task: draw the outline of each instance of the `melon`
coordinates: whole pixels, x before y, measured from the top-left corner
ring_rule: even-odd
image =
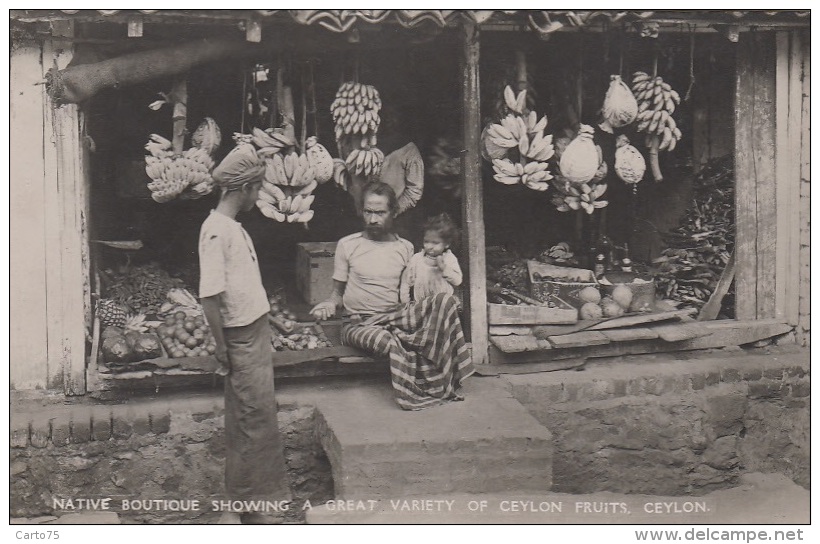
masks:
[[[605,297],[600,304],[604,316],[610,318],[619,317],[624,314],[624,309],[614,300],[610,297]]]
[[[611,295],[612,299],[625,310],[629,308],[631,303],[633,299],[633,293],[631,289],[624,285],[616,286]]]
[[[588,320],[599,319],[603,317],[603,311],[601,307],[596,303],[592,302],[586,302],[580,309],[580,318],[583,320]]]
[[[592,303],[597,304],[601,301],[601,296],[599,290],[591,286],[583,288],[578,295],[580,300],[586,303]]]

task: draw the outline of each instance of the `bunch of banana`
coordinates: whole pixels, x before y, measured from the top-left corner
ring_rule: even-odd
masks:
[[[553,135],[543,135],[547,125],[547,117],[543,116],[539,119],[535,111],[526,111],[526,90],[522,91],[516,96],[508,85],[504,91],[504,99],[508,109],[514,112],[501,119],[499,123],[491,123],[486,127],[483,142],[486,152],[483,156],[492,160],[496,181],[510,185],[521,183],[533,190],[544,191],[549,187],[548,181],[553,178],[548,169],[548,162],[554,155]]]
[[[341,140],[343,135],[373,133],[377,132],[380,122],[379,112],[382,104],[379,94],[375,87],[371,85],[366,85],[356,82],[344,82],[337,92],[335,98],[330,107],[335,127],[336,140]]]
[[[369,148],[361,149],[355,149],[350,153],[345,161],[347,170],[353,174],[377,177],[380,173],[384,158],[383,152],[379,148],[367,146]]]
[[[184,198],[198,198],[211,192],[214,185],[211,173],[214,167],[214,161],[205,149],[194,147],[188,149],[181,155],[174,155],[171,149],[171,142],[160,136],[152,134],[146,148],[152,154],[145,157],[146,165],[146,173],[152,181],[147,185],[152,194],[152,198],[158,202],[167,202],[184,193]]]
[[[307,223],[314,217],[314,211],[310,209],[315,197],[311,193],[316,186],[316,181],[309,185],[302,187],[280,187],[265,180],[259,192],[256,204],[263,215],[278,222],[290,222]]]
[[[306,154],[298,154],[292,151],[283,157],[281,153],[275,153],[265,158],[266,166],[265,180],[269,183],[285,187],[297,187],[316,186],[315,171]]]
[[[493,160],[494,178],[498,182],[509,185],[514,185],[520,182],[532,190],[541,191],[546,191],[549,187],[548,181],[552,179],[552,176],[548,170],[548,164],[545,162],[534,161],[523,164],[520,162],[513,163],[509,158]]]
[[[595,209],[606,207],[609,201],[602,200],[598,200],[605,192],[607,188],[606,184],[585,183],[580,185],[570,185],[566,187],[566,192],[554,195],[553,202],[558,211],[566,211],[583,209],[588,214],[592,214]]]
[[[673,151],[682,135],[672,115],[680,101],[680,96],[673,88],[660,77],[653,77],[643,72],[636,72],[633,76],[632,90],[638,102],[638,108],[637,127],[638,131],[646,133],[646,145],[650,150],[650,165],[656,181],[662,181],[662,176],[657,159],[658,150]]]

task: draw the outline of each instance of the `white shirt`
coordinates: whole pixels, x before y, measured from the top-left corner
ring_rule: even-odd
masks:
[[[426,256],[422,250],[412,256],[402,279],[401,298],[402,302],[409,302],[409,289],[413,288],[414,299],[418,301],[429,296],[444,292],[450,295],[454,295],[454,287],[459,286],[463,280],[462,273],[457,258],[450,250],[446,250],[442,255],[444,263],[444,269],[439,268],[436,259]]]
[[[399,296],[402,274],[413,253],[413,245],[408,241],[398,237],[393,241],[375,241],[365,238],[360,231],[343,238],[338,242],[335,258],[333,279],[342,282],[347,282],[342,301],[347,312],[355,314],[373,314],[386,312],[392,310],[400,303]]]
[[[202,225],[199,240],[200,278],[199,293],[202,298],[218,295],[223,327],[237,327],[251,324],[271,309],[262,282],[257,257],[252,240],[240,223],[213,209]]]

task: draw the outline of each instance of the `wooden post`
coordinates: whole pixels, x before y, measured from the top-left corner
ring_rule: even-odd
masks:
[[[45,96],[44,87],[36,85],[48,68],[41,65],[43,51],[37,43],[19,43],[11,50],[9,67],[10,99],[9,119],[12,136],[9,141],[9,226],[12,234],[9,239],[9,256],[8,265],[10,286],[9,297],[11,318],[8,323],[9,358],[8,371],[10,389],[25,390],[50,388],[50,353],[48,341],[49,325],[54,321],[59,322],[59,311],[49,312],[49,277],[59,273],[59,268],[51,271],[47,263],[48,245],[58,246],[60,241],[45,233],[50,218],[46,200],[54,191],[52,187],[44,187],[44,136],[42,131]],[[52,366],[58,367],[56,357]]]
[[[800,163],[799,228],[799,290],[797,340],[800,345],[806,346],[810,345],[810,277],[811,273],[810,256],[810,220],[811,216],[810,201],[810,87],[810,36],[808,31],[801,32],[802,42],[803,71],[801,95],[802,101],[800,156]]]
[[[776,147],[777,189],[777,256],[776,283],[776,315],[793,326],[798,324],[799,282],[800,214],[793,212],[800,207],[801,131],[803,60],[801,39],[798,32],[777,32],[777,142]]]
[[[465,21],[463,28],[462,89],[463,113],[463,131],[464,151],[462,155],[462,183],[464,188],[462,197],[463,229],[466,234],[466,240],[469,295],[467,304],[472,345],[473,362],[477,364],[487,363],[489,341],[487,311],[485,236],[485,229],[483,213],[483,182],[481,174],[481,158],[479,152],[481,125],[479,79],[479,29],[473,21]]]
[[[184,142],[186,133],[187,121],[187,75],[183,75],[175,80],[171,95],[173,98],[173,127],[172,140],[173,150],[175,154],[181,154],[184,149]]]
[[[742,34],[738,44],[736,94],[735,132],[736,194],[736,257],[737,261],[736,284],[736,319],[762,319],[775,317],[775,289],[777,213],[775,187],[775,142],[776,138],[775,89],[775,33],[753,31]]]

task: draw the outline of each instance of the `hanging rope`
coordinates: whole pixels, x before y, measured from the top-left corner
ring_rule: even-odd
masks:
[[[688,25],[690,33],[690,54],[689,73],[690,81],[683,101],[688,102],[691,96],[691,92],[693,87],[695,83],[694,66],[695,44],[695,25]]]

